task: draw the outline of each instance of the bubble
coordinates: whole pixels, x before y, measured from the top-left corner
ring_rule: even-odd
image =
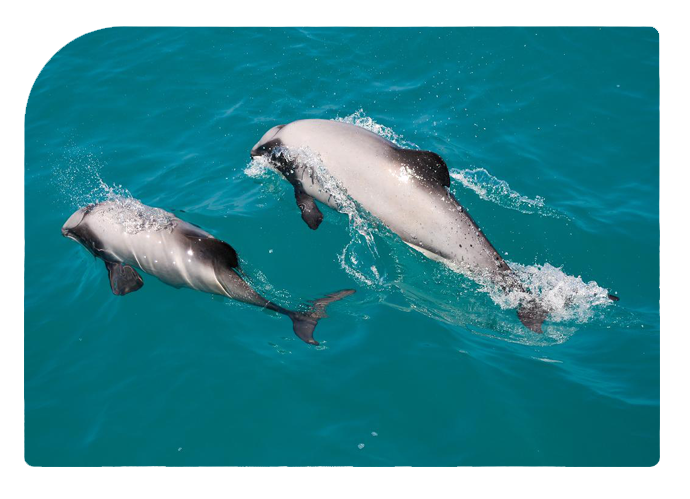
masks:
[[[161,209],[145,205],[138,200],[131,197],[114,196],[103,204],[103,215],[112,221],[122,226],[127,234],[135,234],[142,231],[152,232],[156,232],[164,230],[172,231],[176,224],[176,218],[171,214]]]
[[[487,280],[489,276],[481,276],[480,283],[484,291],[488,292],[494,302],[502,308],[518,308],[524,299],[534,295],[549,312],[548,321],[556,323],[570,321],[585,323],[592,319],[598,309],[609,306],[613,303],[608,297],[608,290],[601,287],[594,281],[586,282],[579,276],[575,277],[567,274],[560,268],[555,267],[548,263],[541,265],[523,265],[513,262],[508,262],[513,271],[528,293],[516,290],[506,292]]]
[[[407,141],[400,135],[396,133],[390,128],[384,125],[379,124],[371,118],[367,116],[362,108],[351,114],[344,117],[338,117],[333,120],[335,121],[352,124],[372,132],[386,139],[400,147],[411,149],[420,149],[417,145],[411,142]]]
[[[481,199],[492,202],[506,208],[528,214],[538,214],[542,216],[558,218],[568,218],[556,210],[545,205],[544,197],[537,196],[533,199],[523,195],[512,189],[506,181],[496,178],[483,168],[459,170],[455,169],[450,171],[450,176],[461,183],[465,187],[475,192]]]

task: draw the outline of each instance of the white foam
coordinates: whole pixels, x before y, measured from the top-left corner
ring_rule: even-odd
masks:
[[[582,278],[568,275],[560,268],[555,267],[550,264],[524,266],[513,262],[508,262],[516,275],[525,287],[529,294],[519,291],[506,292],[496,286],[486,282],[482,282],[482,290],[488,292],[494,302],[502,308],[516,309],[527,296],[536,296],[541,304],[550,312],[547,321],[551,323],[568,322],[585,323],[591,320],[601,308],[611,305],[607,290],[601,287],[594,281],[584,282]]]
[[[138,200],[131,197],[127,197],[118,195],[111,195],[108,200],[105,211],[106,215],[111,217],[113,221],[121,225],[127,234],[135,234],[142,231],[152,232],[166,230],[171,231],[176,224],[174,215],[161,209],[145,205]]]
[[[71,146],[64,154],[62,159],[53,166],[53,181],[61,195],[62,199],[67,200],[71,208],[77,209],[87,205],[101,202],[118,197],[131,197],[130,192],[119,184],[108,185],[101,177],[101,171],[103,164],[96,154],[81,147]]]
[[[333,120],[336,121],[352,124],[370,131],[396,144],[398,147],[412,149],[420,149],[417,145],[411,142],[407,141],[400,135],[396,133],[390,128],[384,125],[379,124],[370,117],[366,116],[363,109],[360,109],[355,112],[344,117],[337,117]]]
[[[73,210],[92,204],[105,203],[103,213],[117,223],[124,227],[125,232],[132,234],[142,231],[153,231],[169,229],[173,228],[175,216],[157,208],[147,206],[135,199],[127,189],[120,185],[106,183],[101,176],[101,171],[104,165],[95,153],[80,147],[72,146],[64,154],[62,160],[53,167],[53,181],[62,195],[62,199],[66,199]]]
[[[537,196],[533,199],[523,195],[512,189],[508,183],[492,175],[485,168],[475,168],[460,170],[454,169],[450,170],[450,176],[461,183],[465,187],[475,192],[481,199],[492,202],[506,208],[528,214],[537,214],[557,218],[562,218],[566,216],[547,206],[543,197]]]
[[[379,253],[373,236],[376,230],[376,223],[366,211],[360,208],[348,194],[347,191],[337,179],[329,173],[319,155],[308,148],[291,149],[282,147],[275,150],[274,154],[278,157],[282,156],[290,163],[298,163],[306,169],[306,175],[312,176],[323,188],[329,197],[329,201],[335,206],[338,211],[348,216],[350,233],[352,237],[339,256],[341,267],[354,278],[364,285],[371,287],[383,283],[375,264]],[[360,250],[366,248],[364,252]]]
[[[268,174],[272,173],[274,169],[270,161],[267,157],[263,156],[252,157],[251,161],[245,166],[244,173],[251,178],[258,179],[265,178]]]

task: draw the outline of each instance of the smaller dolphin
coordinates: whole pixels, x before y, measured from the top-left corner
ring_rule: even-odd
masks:
[[[241,276],[237,254],[231,246],[196,226],[186,222],[163,210],[147,206],[134,199],[124,198],[86,206],[76,211],[62,227],[62,235],[80,243],[95,256],[103,260],[108,272],[111,288],[115,295],[125,295],[143,287],[143,280],[134,267],[156,277],[165,283],[177,288],[186,287],[209,293],[226,296],[232,299],[271,310],[288,316],[292,320],[294,333],[308,344],[319,345],[312,335],[319,319],[325,317],[325,306],[354,293],[354,290],[342,290],[315,301],[309,311],[301,312],[288,310],[260,296]]]

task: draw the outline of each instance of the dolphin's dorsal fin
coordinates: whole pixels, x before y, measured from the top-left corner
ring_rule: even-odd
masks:
[[[234,248],[233,248],[227,243],[218,239],[211,238],[204,240],[204,245],[215,254],[216,262],[231,268],[236,268],[239,266],[239,262],[237,254]]]
[[[112,292],[116,295],[121,296],[139,290],[143,285],[143,280],[141,277],[133,267],[119,263],[115,263],[106,261],[105,263],[108,273]]]
[[[450,187],[450,177],[447,165],[439,155],[433,152],[407,149],[397,149],[397,153],[401,162],[414,171],[417,176],[428,182],[435,184],[439,184],[445,187]]]
[[[212,237],[200,238],[192,235],[188,238],[192,244],[193,251],[201,257],[206,258],[213,262],[221,268],[237,268],[239,264],[237,253],[229,244],[221,240]]]

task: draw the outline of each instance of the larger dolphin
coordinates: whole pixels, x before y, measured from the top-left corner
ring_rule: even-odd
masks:
[[[331,303],[352,294],[355,290],[344,290],[314,301],[310,311],[300,312],[288,310],[262,297],[241,277],[237,254],[231,246],[198,227],[186,222],[163,210],[146,206],[133,199],[123,199],[86,206],[75,212],[62,227],[62,235],[80,243],[95,256],[103,260],[107,269],[111,288],[115,295],[125,295],[143,287],[143,281],[135,267],[176,288],[184,287],[219,295],[287,315],[292,320],[294,331],[299,338],[310,344],[319,345],[312,335],[318,320],[325,316],[325,307]]]
[[[403,149],[374,133],[352,124],[330,120],[306,119],[271,128],[252,149],[251,157],[266,156],[278,170],[293,185],[296,200],[304,220],[311,229],[317,229],[323,217],[314,199],[337,209],[329,187],[324,184],[324,179],[333,178],[348,195],[397,234],[409,245],[429,257],[466,270],[472,275],[485,275],[505,290],[526,290],[475,222],[449,191],[450,178],[447,166],[438,154],[428,151]],[[548,312],[534,297],[526,294],[517,314],[523,324],[533,331],[540,333]],[[316,157],[326,171],[320,172],[312,159]]]

